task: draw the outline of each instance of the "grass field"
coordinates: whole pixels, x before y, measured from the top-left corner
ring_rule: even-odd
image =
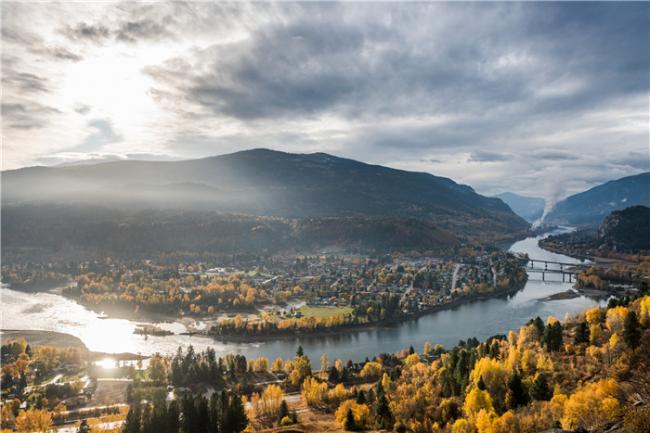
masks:
[[[303,306],[298,310],[303,316],[308,317],[317,317],[321,318],[342,315],[347,315],[353,312],[351,307],[329,307],[325,306],[321,307]]]

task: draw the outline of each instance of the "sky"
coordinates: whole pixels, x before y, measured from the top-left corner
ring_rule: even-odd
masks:
[[[650,3],[208,3],[204,2],[144,3],[24,3],[2,2],[2,168],[66,164],[74,161],[124,159],[167,160],[197,158],[262,147],[300,153],[323,152],[403,169],[430,172],[467,184],[486,195],[507,191],[555,199],[602,182],[650,170]]]

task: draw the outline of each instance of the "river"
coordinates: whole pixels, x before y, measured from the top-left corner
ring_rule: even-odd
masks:
[[[175,352],[178,346],[188,347],[191,343],[198,351],[212,346],[219,356],[231,353],[240,353],[250,358],[265,356],[272,360],[277,357],[288,358],[293,356],[298,345],[302,345],[305,352],[317,366],[321,353],[328,353],[329,359],[360,360],[381,353],[392,353],[411,346],[421,351],[425,341],[450,347],[462,339],[476,337],[480,340],[519,327],[530,319],[539,316],[545,319],[550,315],[563,319],[566,314],[573,314],[590,307],[600,305],[598,301],[582,296],[570,299],[542,300],[550,295],[571,289],[571,284],[558,282],[540,281],[540,274],[532,273],[525,287],[513,295],[466,303],[455,308],[430,314],[389,327],[346,333],[331,337],[315,337],[254,343],[223,343],[207,337],[180,335],[185,329],[181,323],[167,323],[160,326],[178,334],[162,337],[150,336],[146,338],[133,332],[139,322],[120,319],[102,319],[95,313],[69,299],[53,293],[29,293],[1,288],[2,308],[0,322],[2,329],[55,331],[70,334],[80,338],[90,350],[111,353],[125,352],[146,354]],[[537,244],[540,237],[531,237],[515,243],[510,247],[510,251],[528,253],[531,258],[576,263],[576,259],[542,250]]]

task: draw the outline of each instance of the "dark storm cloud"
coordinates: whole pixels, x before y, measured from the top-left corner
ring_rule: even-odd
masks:
[[[182,97],[215,113],[242,119],[306,116],[330,112],[353,117],[406,114],[411,115],[492,110],[521,104],[520,112],[529,116],[584,109],[627,94],[644,91],[648,86],[648,4],[614,5],[603,4],[574,6],[540,4],[516,7],[487,5],[441,5],[452,13],[433,26],[445,30],[444,39],[438,39],[435,31],[417,40],[410,40],[409,30],[422,30],[428,18],[427,6],[410,4],[407,13],[394,6],[386,5],[390,25],[379,19],[361,27],[346,15],[347,9],[333,6],[307,5],[287,22],[274,23],[252,34],[251,39],[230,44],[218,44],[197,54],[204,72],[193,75],[187,69],[175,70],[174,63],[158,68],[154,75],[177,89]],[[168,83],[163,78],[182,71],[187,80]],[[421,21],[417,16],[420,9],[425,12]]]

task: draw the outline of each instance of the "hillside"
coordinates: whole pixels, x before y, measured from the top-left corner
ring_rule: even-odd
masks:
[[[601,223],[607,215],[614,211],[637,205],[650,206],[650,171],[638,175],[626,177],[605,183],[578,194],[573,195],[559,202],[546,218],[545,222],[549,224],[565,224],[583,226],[595,226]]]
[[[633,206],[620,211],[612,212],[604,221],[600,226],[598,232],[598,240],[600,244],[616,250],[627,251],[650,250],[650,208],[643,206]]]
[[[521,195],[509,192],[505,192],[495,195],[495,196],[503,201],[518,215],[530,222],[534,222],[542,216],[544,210],[545,202],[544,198],[523,196]]]
[[[172,244],[189,251],[247,251],[273,248],[364,248],[377,249],[448,247],[464,238],[488,242],[517,236],[526,232],[529,225],[500,200],[479,195],[471,188],[431,174],[403,171],[322,154],[293,154],[261,149],[201,159],[171,162],[125,161],[62,167],[34,167],[2,172],[3,252],[12,247],[21,248],[26,246],[54,248],[106,248],[117,243],[116,250],[166,250]]]

